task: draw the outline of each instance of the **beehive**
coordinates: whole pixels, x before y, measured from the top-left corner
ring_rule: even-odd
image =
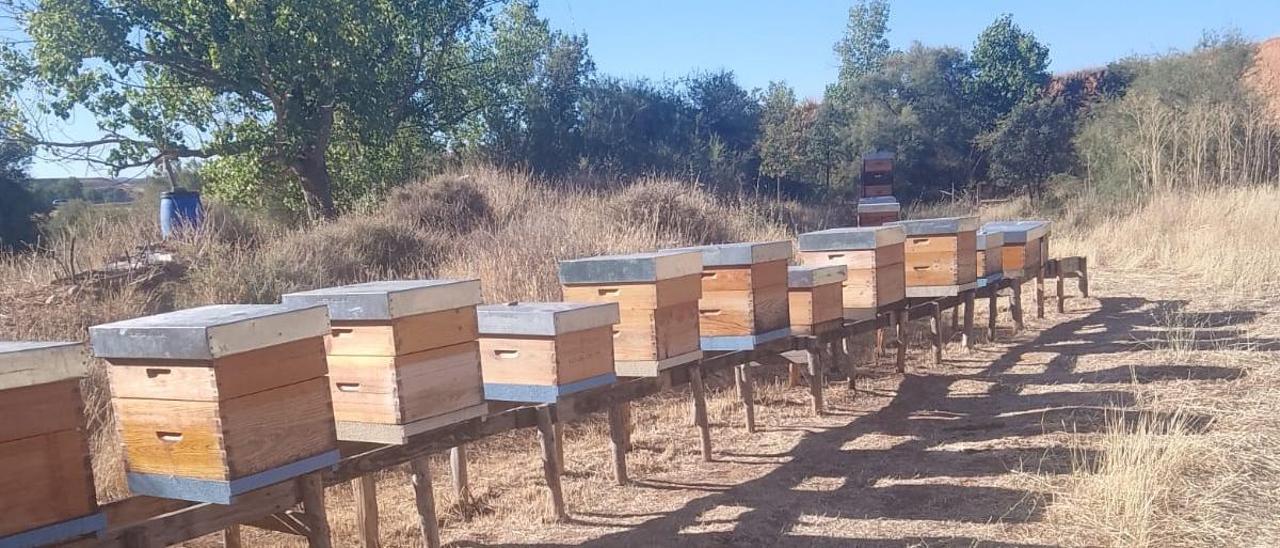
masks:
[[[892,196],[894,154],[887,152],[872,152],[863,155],[861,175],[862,198]]]
[[[407,280],[372,282],[283,295],[283,303],[292,307],[326,305],[330,314],[331,334],[326,340],[330,388],[339,440],[405,444],[411,436],[482,415],[486,412],[480,368],[476,308],[481,301],[480,280]]]
[[[935,297],[957,295],[976,286],[977,261],[976,246],[977,216],[898,221],[890,225],[903,227],[907,239],[904,244],[906,292],[907,297]]]
[[[514,303],[480,306],[478,310],[481,358],[485,395],[488,400],[533,403],[553,403],[563,396],[614,383],[613,326],[620,321],[617,303],[553,303]]]
[[[987,232],[979,230],[976,237],[977,255],[977,283],[980,288],[1000,281],[1003,277],[1003,255],[1002,250],[1004,232]]]
[[[684,248],[677,250],[701,252],[703,268],[701,276],[702,296],[699,302],[699,324],[701,348],[705,351],[750,350],[761,344],[787,337],[791,333],[787,296],[787,265],[792,253],[791,241],[739,243]]]
[[[987,223],[982,227],[985,232],[1003,232],[1002,259],[1005,277],[1030,278],[1038,275],[1048,255],[1048,239],[1051,229],[1051,222],[1040,220],[1021,220],[1017,221],[1000,221]]]
[[[339,459],[327,374],[324,337],[330,332],[326,307],[293,308],[282,305],[213,305],[91,327],[92,352],[107,361],[117,421],[125,452],[128,486],[133,493],[174,499],[229,504],[237,495],[335,464]]]
[[[657,376],[661,370],[701,359],[698,323],[698,301],[701,295],[701,255],[696,252],[667,252],[660,252],[594,257],[561,262],[559,272],[565,302],[617,302],[620,308],[620,322],[613,327],[615,370],[619,376],[635,377]]]
[[[821,333],[831,329],[839,328],[843,323],[843,284],[846,279],[847,268],[843,265],[831,265],[827,266],[793,266],[788,268],[789,306],[792,334],[810,335]]]
[[[76,343],[0,342],[0,546],[34,546],[54,543],[97,532],[105,528],[107,522],[97,507],[79,380],[85,375],[87,358],[83,345]]]
[[[859,199],[857,210],[858,225],[863,227],[880,226],[886,223],[899,220],[901,205],[891,196]]]
[[[843,285],[843,303],[845,319],[856,321],[874,317],[879,310],[898,304],[905,299],[903,231],[899,226],[838,228],[801,234],[798,239],[801,264],[808,266],[842,265],[847,267],[847,277]]]

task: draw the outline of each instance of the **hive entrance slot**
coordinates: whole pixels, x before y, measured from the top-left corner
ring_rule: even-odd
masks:
[[[700,309],[700,314],[704,316],[718,316],[723,312],[719,309]]]
[[[354,392],[359,391],[360,383],[340,382],[336,384],[337,389],[342,392]]]
[[[828,259],[831,260],[836,260],[844,258],[846,256],[843,254],[828,254]]]
[[[519,354],[519,350],[504,350],[500,349],[498,350],[494,350],[494,354],[497,358],[504,359],[512,359],[517,358]]]
[[[157,431],[155,436],[160,440],[167,443],[175,443],[181,441],[183,434],[178,432]]]
[[[598,294],[602,296],[615,296],[620,294],[620,289],[616,288],[607,288],[603,289],[599,289]]]
[[[147,378],[151,378],[153,379],[163,375],[167,375],[171,373],[171,370],[167,368],[147,368],[145,371]]]
[[[702,274],[702,278],[705,279],[714,279],[718,277],[718,273],[716,272],[703,272]]]
[[[331,330],[332,336],[337,337],[354,333],[354,329],[346,328],[332,328]]]

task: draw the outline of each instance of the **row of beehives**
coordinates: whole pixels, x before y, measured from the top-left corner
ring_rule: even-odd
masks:
[[[486,414],[488,401],[546,403],[575,392],[611,384],[619,377],[655,376],[665,369],[699,360],[703,352],[744,349],[870,317],[911,297],[951,296],[1003,275],[1022,277],[1042,263],[1048,224],[1036,221],[988,224],[980,233],[975,217],[907,221],[884,227],[832,229],[799,236],[800,267],[787,267],[794,254],[790,241],[730,244],[564,261],[559,268],[566,302],[482,305],[479,280],[376,282],[283,295],[281,305],[216,305],[96,326],[89,331],[92,353],[107,362],[118,429],[124,445],[128,484],[134,494],[228,504],[236,495],[336,464],[338,440],[401,444],[411,436]],[[0,546],[34,545],[102,530],[105,519],[97,512],[78,385],[87,368],[83,346],[75,343],[0,343]]]

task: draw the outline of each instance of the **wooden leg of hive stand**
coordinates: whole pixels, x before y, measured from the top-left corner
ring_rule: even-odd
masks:
[[[973,333],[975,310],[975,290],[969,290],[964,294],[963,327],[963,337],[964,345],[968,351],[972,351],[975,343]]]
[[[756,433],[756,428],[754,398],[754,390],[752,376],[751,366],[749,363],[737,366],[740,382],[740,393],[744,405],[745,425],[748,433]]]
[[[429,456],[423,455],[410,460],[411,474],[411,481],[415,496],[415,504],[419,519],[419,526],[424,545],[429,548],[439,548],[441,544],[438,522],[436,512],[432,477]]]
[[[242,548],[240,525],[233,525],[222,531],[222,541],[224,548]]]
[[[557,457],[560,452],[555,426],[556,422],[552,420],[550,406],[539,406],[536,411],[537,428],[539,432],[541,445],[544,476],[547,485],[549,502],[555,520],[563,522],[568,520],[563,497],[561,481],[561,472]]]
[[[943,323],[942,318],[942,311],[941,306],[935,302],[932,305],[932,313],[930,321],[931,332],[934,355],[934,364],[942,364],[942,359],[944,340],[942,330]]]
[[[1036,278],[1036,286],[1035,290],[1037,318],[1042,319],[1045,317],[1044,304],[1045,295],[1044,274],[1044,270],[1042,266],[1037,273]]]
[[[988,302],[988,340],[994,343],[996,339],[998,312],[998,292],[994,287],[989,291]]]
[[[1065,313],[1065,294],[1064,287],[1065,287],[1063,274],[1060,268],[1056,281],[1057,313]]]
[[[623,402],[608,406],[607,412],[614,476],[617,485],[627,485],[628,479],[626,465],[626,424],[624,419]]]
[[[885,330],[883,329],[877,329],[875,333],[875,337],[874,359],[877,359],[884,352]]]
[[[946,333],[943,338],[944,341],[950,341],[955,335],[959,331],[960,307],[956,306],[951,309],[950,320],[950,328]]]
[[[815,343],[814,347],[805,350],[808,362],[810,390],[814,414],[819,417],[824,413],[823,409],[824,405],[823,397],[823,393],[825,382],[825,366],[820,357],[822,353]]]
[[[564,474],[566,462],[564,455],[565,440],[564,426],[557,421],[552,424],[555,440],[554,449],[555,447],[555,462],[559,474]]]
[[[467,452],[465,444],[453,447],[450,451],[450,463],[451,477],[456,499],[462,504],[466,504],[470,499],[468,466],[467,459]]]
[[[127,548],[157,548],[161,545],[155,541],[154,537],[147,529],[134,529],[125,534],[123,540],[123,545]]]
[[[1087,258],[1081,256],[1080,261],[1080,270],[1078,274],[1078,286],[1083,298],[1089,298],[1089,279]]]
[[[632,419],[632,406],[630,401],[624,401],[621,405],[622,419],[624,426],[623,435],[624,433],[624,446],[623,448],[625,452],[631,452],[633,448],[632,445],[632,438],[634,430],[634,423]]]
[[[893,312],[896,317],[895,323],[896,353],[895,364],[898,372],[901,373],[905,371],[906,343],[906,331],[908,320],[908,313],[905,309]]]
[[[701,451],[704,462],[712,462],[712,448],[707,409],[705,388],[701,366],[694,364],[690,369],[691,391],[693,401],[694,417],[695,424],[699,430]]]
[[[297,480],[304,511],[308,519],[309,528],[307,533],[308,547],[313,548],[328,548],[332,547],[330,532],[325,505],[325,497],[323,480],[320,471],[302,477]]]
[[[1011,285],[1012,291],[1010,298],[1011,315],[1013,318],[1015,332],[1021,332],[1025,327],[1023,315],[1022,300],[1022,279],[1015,279]]]
[[[837,365],[846,375],[848,390],[856,392],[856,369],[855,365],[846,351],[844,344],[845,340],[843,337],[833,341],[830,345],[831,354]]]
[[[377,548],[379,544],[379,533],[378,512],[375,476],[371,473],[359,477],[351,481],[352,490],[356,505],[356,516],[360,545],[364,548]]]
[[[790,363],[788,366],[788,387],[796,387],[800,386],[802,377],[801,366],[796,363]]]

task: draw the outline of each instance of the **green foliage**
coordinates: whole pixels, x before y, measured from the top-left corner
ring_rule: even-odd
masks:
[[[1059,100],[1039,100],[1032,102],[1019,104],[1000,124],[990,137],[990,163],[989,174],[993,183],[1006,190],[1015,190],[1021,185],[1027,185],[1034,197],[1039,195],[1045,182],[1054,174],[1068,171],[1072,166],[1075,155],[1071,145],[1075,127],[1071,109]]]
[[[37,203],[42,205],[45,210],[51,207],[54,202],[86,199],[86,192],[82,182],[73,176],[58,181],[39,183],[31,183],[31,192]]]
[[[1050,78],[1047,70],[1049,59],[1048,48],[1039,42],[1032,33],[1023,30],[1012,21],[1012,17],[1007,14],[1000,17],[980,34],[971,54],[974,73],[971,82],[974,105],[981,109],[986,120],[993,122],[1011,112],[1018,104],[1034,100],[1044,88]]]
[[[30,150],[16,143],[8,142],[0,142],[0,251],[6,251],[24,247],[35,243],[37,234],[32,216],[41,210],[36,199],[26,187],[26,167],[30,159]]]
[[[884,0],[857,0],[850,9],[845,34],[835,46],[835,51],[841,63],[837,88],[846,89],[856,81],[880,69],[891,52],[887,36],[890,10],[888,2]]]

